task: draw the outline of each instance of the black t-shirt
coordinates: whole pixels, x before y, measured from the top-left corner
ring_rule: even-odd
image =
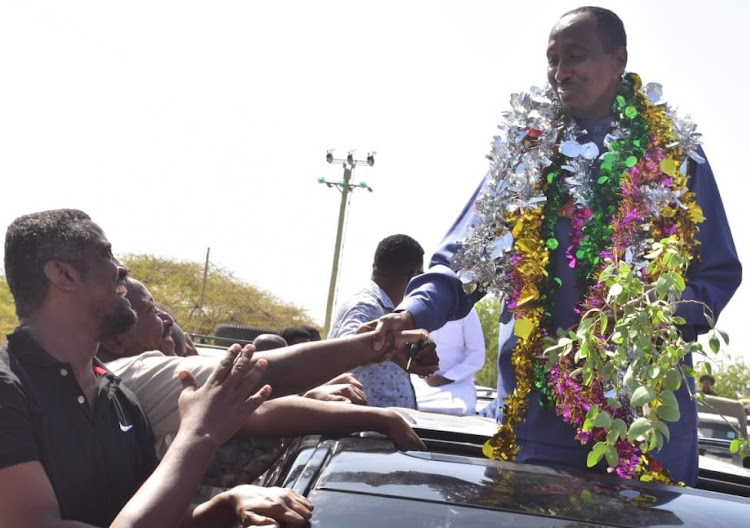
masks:
[[[100,379],[96,403],[92,414],[69,364],[55,360],[21,328],[8,337],[9,344],[0,348],[0,468],[37,460],[44,468],[56,494],[63,519],[80,521],[99,526],[108,526],[121,509],[156,466],[153,436],[146,417],[133,393],[120,385],[120,380],[95,360],[94,370]]]

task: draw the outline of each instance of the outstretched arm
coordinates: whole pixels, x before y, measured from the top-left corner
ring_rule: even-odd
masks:
[[[269,363],[262,381],[274,387],[274,395],[279,396],[303,392],[329,380],[334,376],[357,366],[384,360],[391,358],[402,366],[406,364],[407,345],[424,340],[431,344],[420,351],[412,367],[412,371],[429,374],[437,370],[438,358],[433,345],[425,331],[413,331],[405,333],[392,334],[388,339],[388,347],[376,352],[372,345],[372,334],[352,336],[339,339],[305,343],[267,352],[256,352],[252,360],[266,359]],[[202,356],[182,357],[166,357],[160,354],[144,354],[129,358],[122,358],[109,363],[108,367],[122,379],[123,383],[135,393],[148,417],[156,437],[175,433],[179,425],[179,417],[176,411],[181,386],[176,376],[180,370],[189,370],[196,378],[200,386],[205,382],[216,363],[216,358]]]
[[[392,409],[361,406],[338,402],[323,402],[295,396],[290,396],[266,402],[255,413],[251,414],[239,434],[247,437],[260,436],[294,436],[306,434],[322,434],[337,435],[363,431],[376,431],[389,436],[398,450],[425,450],[424,444],[412,429],[400,415]]]
[[[376,351],[373,345],[373,333],[367,333],[314,342],[303,343],[265,353],[261,352],[256,353],[257,359],[266,358],[269,363],[263,381],[273,386],[276,395],[296,394],[310,389],[328,381],[333,377],[361,365],[392,360],[403,367],[406,363],[408,345],[419,341],[429,341],[428,333],[418,330],[404,333],[394,332],[384,335],[384,346]],[[412,364],[412,372],[418,374],[429,374],[437,369],[438,360],[433,345],[423,349]]]

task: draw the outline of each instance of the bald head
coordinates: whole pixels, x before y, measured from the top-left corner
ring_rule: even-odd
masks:
[[[263,351],[281,348],[288,346],[287,341],[279,335],[275,334],[261,334],[252,341],[257,351]]]

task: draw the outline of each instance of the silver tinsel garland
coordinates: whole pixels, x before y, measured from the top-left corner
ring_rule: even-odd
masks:
[[[529,92],[511,94],[511,109],[503,114],[491,146],[489,174],[475,204],[475,209],[478,219],[471,227],[451,263],[466,292],[471,293],[478,289],[504,297],[510,295],[513,287],[509,279],[513,242],[512,223],[519,212],[532,208],[543,207],[547,199],[539,182],[546,168],[551,165],[558,144],[560,154],[567,158],[561,167],[568,172],[564,180],[568,192],[577,205],[584,207],[594,196],[593,183],[589,175],[592,163],[598,162],[600,152],[594,143],[580,143],[577,138],[583,134],[572,119],[566,118],[552,88],[548,85],[543,89],[532,87]],[[666,110],[673,123],[679,142],[687,156],[700,163],[706,161],[697,153],[700,135],[689,116],[682,118],[667,105]],[[655,216],[659,216],[665,206],[676,204],[682,206],[680,199],[681,193],[664,186],[643,186],[640,190]],[[647,235],[644,231],[644,240],[639,240],[626,251],[626,261],[641,262],[648,248]],[[661,86],[651,82],[642,89],[654,104],[663,104]],[[613,123],[614,127],[604,140],[605,148],[613,141],[622,139],[624,132]],[[684,162],[680,171],[686,173],[686,166]]]

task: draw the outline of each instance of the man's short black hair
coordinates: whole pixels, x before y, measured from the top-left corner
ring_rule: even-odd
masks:
[[[584,6],[572,10],[564,14],[563,17],[576,14],[590,14],[596,21],[599,31],[601,39],[605,46],[607,52],[613,52],[621,46],[627,48],[627,38],[623,23],[619,16],[612,11],[604,8],[593,6]]]
[[[316,327],[309,325],[304,325],[303,327],[309,334],[312,341],[320,341],[321,337],[320,330]]]
[[[404,234],[396,234],[385,238],[379,242],[374,255],[373,268],[381,273],[392,274],[396,274],[408,271],[416,266],[421,267],[423,263],[424,250],[416,240]]]
[[[19,217],[11,223],[6,232],[4,265],[8,286],[14,297],[17,316],[21,318],[29,315],[42,304],[47,292],[48,282],[44,272],[44,265],[53,259],[73,265],[81,274],[85,274],[86,270],[83,252],[95,237],[89,228],[92,224],[90,217],[80,210],[68,209],[59,209],[40,212]]]

